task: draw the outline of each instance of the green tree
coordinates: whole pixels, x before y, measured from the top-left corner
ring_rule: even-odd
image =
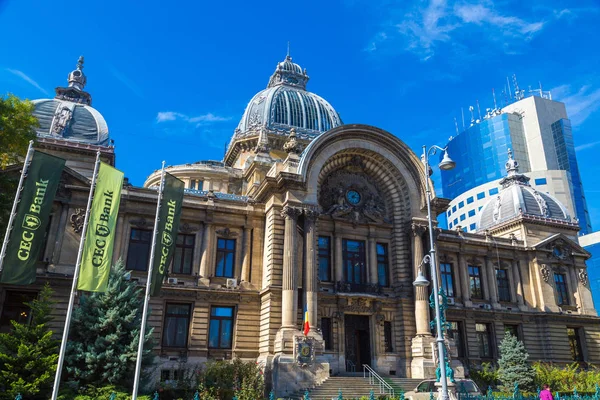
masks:
[[[10,165],[16,163],[25,156],[28,146],[29,140],[35,140],[36,136],[35,128],[38,126],[37,118],[32,114],[34,106],[29,100],[22,101],[11,93],[6,96],[0,96],[0,172]],[[18,182],[18,174],[0,173],[0,241],[5,233],[9,216]]]
[[[502,384],[501,387],[505,392],[512,392],[515,382],[518,382],[521,391],[530,391],[534,390],[534,384],[535,372],[531,365],[527,361],[529,356],[522,342],[509,333],[506,333],[499,347],[500,353],[500,358],[498,361],[498,378]]]
[[[134,281],[129,280],[123,263],[120,259],[111,270],[107,292],[81,295],[78,307],[73,314],[68,345],[65,359],[66,369],[65,380],[81,389],[111,385],[129,390],[132,388],[140,333],[142,308],[143,303],[142,290]],[[147,367],[153,363],[151,329],[147,329],[145,339],[142,366]]]
[[[52,318],[50,314],[55,302],[51,301],[53,291],[47,283],[40,293],[38,298],[26,304],[30,309],[30,324],[21,324],[11,320],[12,328],[10,333],[0,334],[0,388],[3,388],[0,398],[13,400],[19,392],[25,399],[47,399],[51,394],[58,356],[58,341],[52,338],[53,332],[47,327]]]

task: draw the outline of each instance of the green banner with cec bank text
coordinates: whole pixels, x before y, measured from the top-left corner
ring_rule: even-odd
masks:
[[[157,296],[160,292],[161,286],[172,258],[175,247],[180,220],[184,191],[184,182],[165,172],[165,179],[156,235],[156,243],[154,253],[153,269],[151,287],[151,296]]]
[[[22,285],[32,284],[36,278],[36,264],[39,258],[39,254],[43,249],[46,237],[48,222],[54,199],[65,164],[65,160],[41,152],[35,151],[25,179],[9,239],[3,264],[3,270],[0,278],[0,282],[9,284]]]
[[[99,169],[91,208],[90,212],[77,289],[94,292],[106,292],[111,266],[116,224],[120,201],[120,197],[124,173],[106,164],[101,163]]]

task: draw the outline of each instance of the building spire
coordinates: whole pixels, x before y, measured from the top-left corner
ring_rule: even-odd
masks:
[[[287,59],[291,59],[290,50],[290,41],[288,41],[287,44],[287,53],[286,57]]]
[[[84,57],[80,56],[77,63],[76,69],[69,74],[68,79],[69,86],[82,91],[86,84],[87,79],[85,75],[82,71],[84,67]]]

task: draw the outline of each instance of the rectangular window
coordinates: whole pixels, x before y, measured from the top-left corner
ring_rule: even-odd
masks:
[[[469,210],[468,212],[468,216],[471,217],[475,216],[476,211],[473,209],[474,210]]]
[[[215,276],[222,277],[233,278],[234,274],[235,251],[236,247],[236,240],[232,239],[218,238],[217,243],[217,252],[216,261]]]
[[[456,226],[458,224],[458,220],[456,217],[453,221],[453,224]]]
[[[203,182],[202,180],[198,180],[197,185],[197,190],[202,191],[203,189]]]
[[[461,214],[460,217],[460,221],[464,221],[466,219],[466,215],[465,214]]]
[[[366,283],[365,252],[365,242],[363,241],[348,240],[344,239],[343,242],[343,260],[345,280],[350,283],[361,284]]]
[[[473,196],[471,196],[467,198],[467,204],[471,204],[475,201],[474,200]]]
[[[498,194],[499,191],[498,188],[493,188],[489,190],[489,194],[490,196]]]
[[[389,267],[388,248],[387,244],[381,243],[377,243],[377,262],[378,282],[379,286],[383,286],[385,287],[389,286],[389,279],[388,281],[389,273]]]
[[[453,213],[456,212],[457,208],[456,205],[452,207],[452,211]]]
[[[471,225],[470,223],[469,230],[473,231],[476,230],[476,223],[472,223]]]
[[[197,188],[196,184],[196,180],[190,180],[189,188],[195,190]]]
[[[331,252],[330,237],[320,236],[318,238],[318,254],[319,276],[319,280],[327,282],[327,281],[331,281]]]
[[[475,266],[469,265],[468,268],[469,276],[470,290],[471,298],[478,299],[483,299],[481,268],[480,266]]]
[[[126,268],[130,270],[145,271],[147,270],[150,255],[152,231],[132,228],[131,230],[128,250]]]
[[[25,304],[30,302],[37,298],[37,292],[7,291],[5,294],[4,304],[2,308],[2,313],[0,317],[0,333],[7,333],[11,331],[12,327],[11,321],[15,321],[22,324],[30,323],[31,311],[29,306]]]
[[[583,355],[581,338],[582,336],[582,332],[581,328],[571,328],[567,327],[567,332],[571,354],[572,360],[575,361],[583,361]]]
[[[503,269],[496,268],[495,273],[496,271],[496,277],[498,292],[499,301],[504,302],[510,302],[510,285],[507,270]]]
[[[458,206],[459,208],[463,208],[464,206],[464,201],[460,201],[462,202],[459,202]]]
[[[488,358],[492,357],[491,337],[489,324],[476,323],[476,330],[477,340],[479,351],[479,356],[482,358]]]
[[[384,321],[384,342],[385,352],[389,353],[393,352],[392,339],[392,323],[389,321]]]
[[[566,275],[564,274],[555,273],[554,275],[555,285],[557,293],[557,305],[569,305],[569,298],[566,280]]]
[[[448,210],[447,215],[449,218],[451,216],[452,212],[451,210]]]
[[[485,192],[481,192],[477,194],[477,199],[479,200],[485,198]]]
[[[519,325],[515,325],[505,324],[504,326],[504,330],[505,334],[510,334],[515,337],[519,340],[521,340],[519,330]]]
[[[177,274],[191,274],[194,249],[195,235],[191,235],[177,234],[176,245],[173,261],[172,273]]]
[[[448,334],[454,341],[457,348],[458,353],[458,357],[464,357],[465,355],[463,339],[462,330],[462,323],[458,321],[448,321],[449,325]]]
[[[182,348],[187,347],[188,334],[190,324],[191,304],[179,304],[167,303],[164,322],[162,343],[163,347],[175,347]]]
[[[444,291],[447,297],[455,297],[454,289],[452,269],[452,264],[448,263],[440,263],[441,287]]]
[[[547,179],[545,178],[537,178],[534,180],[535,184],[536,185],[546,185],[547,183]]]
[[[333,348],[332,323],[332,319],[330,318],[325,317],[321,318],[321,331],[324,341],[325,350],[332,350]]]
[[[209,328],[209,348],[232,349],[233,327],[233,321],[234,307],[212,307]]]

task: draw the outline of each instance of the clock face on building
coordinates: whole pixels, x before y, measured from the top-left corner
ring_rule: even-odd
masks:
[[[350,190],[346,193],[346,197],[349,203],[353,205],[355,205],[359,204],[361,200],[361,195],[356,191],[354,190]]]

